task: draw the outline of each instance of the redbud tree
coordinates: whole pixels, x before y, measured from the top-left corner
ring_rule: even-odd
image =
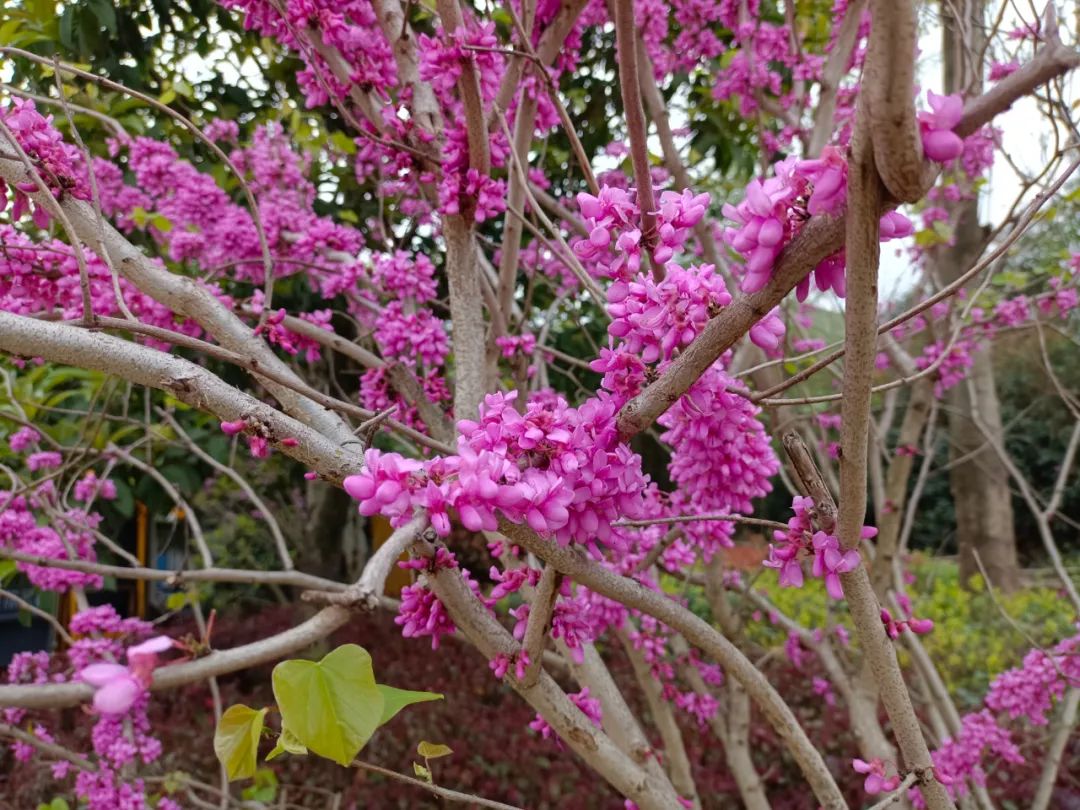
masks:
[[[231,31],[251,31],[247,56],[290,60],[282,113],[230,115],[221,82],[249,80],[243,65],[202,95],[184,81],[152,94],[54,57],[71,35],[72,8],[42,24],[22,5],[0,31],[4,97],[0,105],[0,314],[1,432],[6,441],[0,534],[4,576],[75,600],[67,626],[25,600],[20,604],[55,625],[61,648],[17,654],[0,689],[1,731],[18,759],[52,769],[58,788],[89,808],[176,808],[190,794],[227,807],[264,758],[322,756],[346,768],[395,714],[439,697],[418,684],[378,684],[379,651],[345,644],[316,661],[298,656],[366,611],[392,611],[403,635],[445,657],[471,646],[536,715],[528,731],[576,755],[633,808],[718,807],[698,785],[687,729],[720,745],[739,805],[767,809],[774,786],[752,743],[761,727],[804,786],[805,807],[847,808],[853,797],[839,785],[860,780],[856,802],[993,807],[987,768],[1036,758],[1042,773],[1023,806],[1050,807],[1078,705],[1080,635],[1037,648],[993,681],[974,712],[961,713],[922,641],[935,623],[913,609],[907,546],[940,410],[953,390],[969,390],[967,418],[1032,513],[1074,612],[1080,600],[1057,551],[1052,528],[1080,440],[1079,419],[1050,495],[1033,488],[1003,445],[1000,414],[980,393],[980,364],[1000,337],[1032,330],[1064,407],[1079,415],[1068,381],[1054,377],[1045,336],[1068,331],[1080,259],[1013,281],[997,272],[1080,164],[1066,81],[1080,54],[1063,41],[1054,7],[1024,16],[1011,3],[838,0],[828,3],[715,0],[526,0],[504,4],[383,0],[221,0]],[[208,605],[188,592],[199,636],[182,639],[89,598],[115,579],[256,584],[317,607],[286,630],[234,648],[215,648]],[[225,783],[176,793],[154,776],[163,746],[148,714],[158,691],[209,684]],[[1001,221],[969,240],[992,165],[1009,160],[994,118],[1027,97],[1057,140]],[[150,569],[116,542],[107,519],[142,478],[163,494],[190,543],[182,570]],[[815,696],[846,713],[853,744],[837,758],[773,683],[751,624],[778,627]],[[196,459],[209,477],[197,503],[236,492],[263,528],[257,557],[228,561],[167,463],[178,455]],[[831,609],[817,626],[781,609],[729,556],[752,528],[771,539],[762,575],[795,590],[819,579]],[[380,516],[394,531],[342,579],[341,548],[301,543],[318,512],[359,531]],[[273,661],[274,706],[222,706],[216,678]],[[446,800],[510,807],[436,783],[428,766],[391,776]],[[918,74],[920,30],[943,36],[944,78]],[[895,252],[905,269],[903,298],[880,294],[881,251]],[[67,742],[53,710],[82,705],[87,745]],[[629,658],[648,713],[610,675],[614,652]],[[384,594],[395,566],[411,577],[397,600]],[[754,516],[768,494],[784,513]],[[840,339],[823,324],[842,308]],[[424,742],[425,761],[448,752]],[[1023,740],[1050,725],[1033,750]]]

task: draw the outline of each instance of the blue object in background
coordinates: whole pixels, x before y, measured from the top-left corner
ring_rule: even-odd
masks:
[[[6,667],[17,652],[50,650],[54,642],[53,629],[49,623],[38,617],[30,616],[29,625],[20,620],[20,609],[17,604],[7,598],[0,598],[0,667]],[[47,609],[41,603],[41,594],[32,588],[10,590],[30,604]]]

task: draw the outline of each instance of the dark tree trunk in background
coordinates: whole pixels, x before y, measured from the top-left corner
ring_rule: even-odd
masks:
[[[992,584],[1006,591],[1016,588],[1019,576],[1009,477],[994,449],[987,442],[983,428],[1003,444],[1004,433],[994,375],[992,349],[989,343],[977,353],[966,380],[952,388],[947,395],[951,467],[950,486],[954,502],[962,582],[978,572],[977,553]],[[951,0],[940,5],[943,22],[943,54],[945,94],[961,92],[968,96],[982,91],[983,62],[976,64],[983,46],[984,0]],[[978,199],[971,199],[948,205],[955,225],[953,244],[933,249],[930,265],[940,283],[949,283],[971,268],[982,252],[987,234],[978,221]]]
[[[314,481],[309,488],[309,499],[308,512],[303,528],[303,541],[296,564],[302,571],[337,580],[346,574],[346,530],[351,524],[351,516],[357,505],[345,491],[321,481]]]

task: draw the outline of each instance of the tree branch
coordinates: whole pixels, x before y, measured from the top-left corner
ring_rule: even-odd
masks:
[[[883,183],[895,200],[902,202],[915,202],[924,195],[922,145],[912,95],[915,79],[914,61],[918,34],[915,10],[912,0],[872,0],[872,27],[860,93],[860,104],[868,113],[869,136],[873,143],[873,160]],[[852,199],[849,185],[849,211],[853,210]]]
[[[638,205],[641,217],[642,243],[651,261],[653,277],[658,281],[664,278],[664,268],[652,258],[658,239],[656,220],[657,207],[652,184],[647,142],[647,134],[638,77],[636,34],[634,18],[634,8],[632,0],[613,0],[617,45],[618,71],[624,114],[629,138]]]

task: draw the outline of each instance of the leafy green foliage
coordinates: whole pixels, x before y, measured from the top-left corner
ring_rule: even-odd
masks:
[[[919,556],[911,568],[917,580],[909,589],[916,617],[933,619],[934,631],[921,637],[929,655],[938,667],[949,691],[964,709],[979,705],[991,680],[1003,671],[1018,665],[1035,643],[1046,648],[1072,632],[1071,608],[1052,587],[1030,587],[1009,595],[996,594],[999,607],[979,576],[961,584],[955,562]],[[809,579],[801,589],[780,588],[773,572],[767,571],[754,583],[781,611],[806,627],[822,627],[831,624],[843,624],[854,639],[854,630],[846,611],[828,598],[820,580]],[[768,649],[779,649],[787,638],[787,632],[764,617],[746,624],[748,639]],[[708,616],[702,593],[690,602],[695,610]]]
[[[1047,648],[1071,633],[1073,619],[1070,606],[1053,587],[1026,588],[1010,595],[997,594],[998,605],[987,590],[981,577],[975,576],[964,588],[955,565],[946,561],[925,559],[915,569],[917,581],[910,592],[915,596],[915,611],[918,616],[933,619],[936,628],[922,639],[929,655],[939,668],[950,691],[963,706],[974,706],[980,702],[990,681],[1002,671],[1019,665],[1024,655],[1036,644]]]
[[[255,772],[253,784],[245,788],[241,794],[244,800],[266,804],[273,802],[276,798],[278,791],[278,777],[271,768],[260,768]]]

